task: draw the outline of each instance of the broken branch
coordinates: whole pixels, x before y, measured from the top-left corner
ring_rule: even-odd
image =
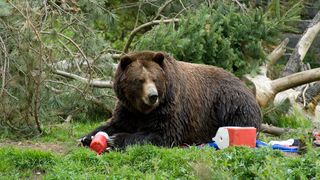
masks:
[[[283,56],[286,51],[286,47],[289,41],[289,38],[287,38],[281,42],[266,58],[267,58],[267,62],[268,62],[266,66],[267,66],[267,70],[268,69],[275,64],[276,64],[277,60],[278,60]]]
[[[161,12],[174,0],[167,0],[159,9],[157,13],[153,19],[154,20],[155,20],[159,17]]]
[[[261,127],[260,133],[261,132],[271,134],[277,136],[279,136],[283,134],[284,133],[291,131],[291,129],[286,128],[282,128],[266,124],[262,124]]]
[[[93,87],[100,88],[112,88],[113,86],[113,82],[111,81],[92,80],[85,78],[82,77],[75,74],[74,74],[67,72],[59,70],[54,70],[52,71],[55,75],[56,74],[69,78],[77,80],[88,84]]]

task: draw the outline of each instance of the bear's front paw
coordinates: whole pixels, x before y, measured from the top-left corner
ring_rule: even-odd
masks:
[[[126,143],[126,138],[127,138],[129,134],[125,133],[119,133],[117,134],[112,135],[114,136],[110,136],[110,140],[109,138],[108,142],[110,146],[115,148],[122,149],[126,146],[125,141]]]
[[[80,143],[80,145],[87,147],[90,146],[92,140],[92,136],[86,135],[88,136],[85,136],[81,138],[78,140]]]

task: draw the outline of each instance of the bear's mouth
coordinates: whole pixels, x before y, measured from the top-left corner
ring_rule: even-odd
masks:
[[[151,100],[148,98],[142,98],[143,103],[145,106],[154,107],[152,106],[157,106],[159,102],[159,98],[154,99],[156,100]]]
[[[144,102],[145,101],[140,102],[138,108],[139,106],[139,111],[145,114],[147,114],[154,110],[159,104],[159,100],[157,100],[156,103],[152,104],[151,105]]]

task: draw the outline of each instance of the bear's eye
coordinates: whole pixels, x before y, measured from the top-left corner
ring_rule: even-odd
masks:
[[[158,83],[160,82],[159,79],[152,79],[153,82],[157,84]]]
[[[145,83],[144,82],[144,80],[142,79],[136,79],[134,82],[134,83],[139,84]]]

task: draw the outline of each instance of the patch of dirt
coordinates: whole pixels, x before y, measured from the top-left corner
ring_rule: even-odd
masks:
[[[16,148],[20,148],[25,149],[25,148],[30,149],[35,149],[45,151],[50,151],[55,153],[64,154],[67,152],[67,149],[60,144],[58,143],[44,143],[40,142],[38,143],[30,141],[14,141],[7,140],[0,142],[0,148],[2,147],[11,146]]]

